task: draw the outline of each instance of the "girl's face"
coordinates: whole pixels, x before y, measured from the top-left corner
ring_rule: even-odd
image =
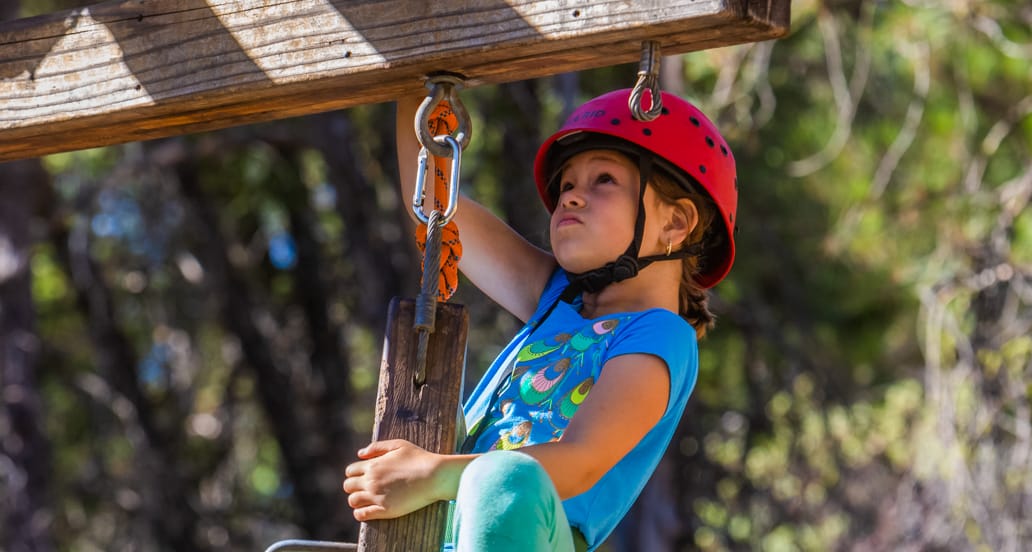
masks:
[[[574,273],[584,272],[604,265],[623,254],[633,239],[638,197],[639,173],[636,164],[620,153],[609,150],[589,150],[573,157],[563,166],[559,179],[559,193],[550,223],[550,239],[553,253],[562,268]],[[662,226],[655,214],[658,200],[650,187],[645,194],[646,224],[640,256],[655,254]]]

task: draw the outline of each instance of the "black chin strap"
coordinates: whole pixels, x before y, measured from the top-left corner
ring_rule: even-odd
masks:
[[[582,293],[597,293],[609,285],[634,277],[643,269],[655,261],[680,259],[697,253],[698,244],[667,255],[656,255],[645,257],[639,257],[646,215],[644,201],[646,185],[652,174],[653,157],[646,154],[640,157],[639,164],[640,181],[637,213],[634,236],[627,250],[615,260],[603,266],[586,272],[569,275],[570,283],[560,296],[560,300],[570,303]]]

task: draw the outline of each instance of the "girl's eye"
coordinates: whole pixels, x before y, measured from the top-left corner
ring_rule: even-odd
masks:
[[[601,183],[612,183],[616,180],[608,173],[603,173],[598,176],[597,181]]]
[[[572,182],[562,182],[559,188],[560,193],[571,190],[573,186]]]

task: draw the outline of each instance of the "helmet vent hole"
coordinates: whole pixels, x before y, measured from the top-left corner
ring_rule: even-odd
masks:
[[[661,110],[661,114],[663,115],[667,115],[670,113],[668,108],[667,107],[663,107]]]
[[[711,148],[715,147],[715,143],[711,137],[708,136],[704,138],[708,146]]]
[[[722,146],[721,144],[720,149],[722,153],[725,157],[728,156],[728,152],[727,148],[723,145]]]
[[[698,127],[700,126],[700,122],[699,121],[696,117],[692,116],[691,118],[690,116],[690,121],[694,126]]]
[[[700,165],[699,168],[700,172],[704,174],[705,174],[707,169],[706,168],[704,165]]]
[[[618,125],[620,124],[620,120],[618,118],[614,118],[609,122],[613,125]]]
[[[652,133],[651,129],[646,128],[642,131],[645,136],[651,136],[652,134]]]

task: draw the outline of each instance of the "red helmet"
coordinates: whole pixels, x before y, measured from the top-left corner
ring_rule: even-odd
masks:
[[[737,203],[737,178],[733,154],[714,124],[692,104],[671,94],[662,93],[662,114],[652,122],[644,122],[634,119],[628,106],[630,88],[604,94],[587,102],[574,111],[559,130],[544,142],[536,156],[534,170],[537,187],[542,200],[550,212],[555,208],[555,192],[549,189],[550,180],[565,161],[577,153],[589,149],[615,149],[638,155],[644,150],[653,154],[655,163],[687,189],[703,192],[713,200],[719,212],[723,228],[718,230],[727,239],[718,239],[719,244],[706,252],[706,261],[695,280],[707,289],[723,279],[730,270],[734,257],[734,226]]]

